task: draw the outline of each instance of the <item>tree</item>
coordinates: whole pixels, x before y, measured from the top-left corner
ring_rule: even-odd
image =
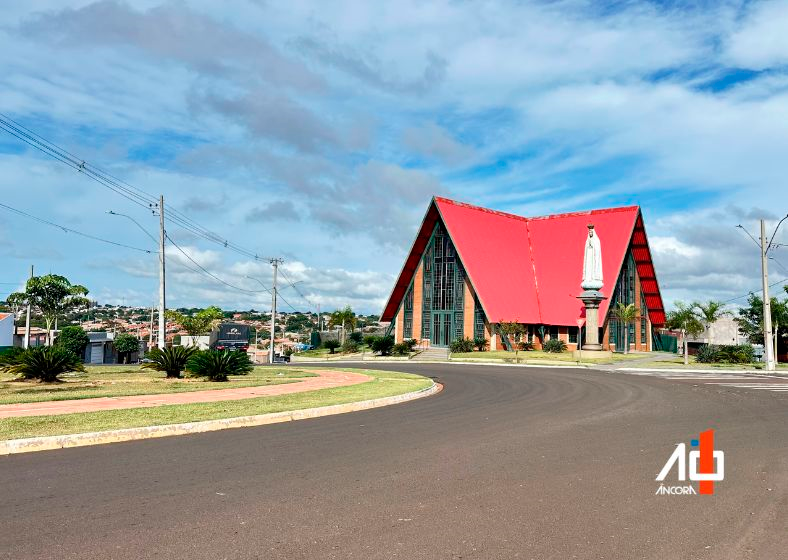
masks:
[[[121,356],[121,363],[129,363],[130,354],[139,350],[139,342],[138,338],[131,334],[127,333],[123,333],[116,336],[113,342],[115,349]]]
[[[751,343],[756,344],[764,344],[763,327],[763,298],[754,294],[750,294],[747,307],[741,308],[736,319],[740,329],[748,338]],[[778,340],[784,340],[788,335],[788,299],[784,300],[780,300],[775,297],[770,297],[771,303],[772,325],[778,327],[774,329],[778,335]],[[788,286],[784,289],[788,292]]]
[[[81,360],[84,353],[85,347],[89,344],[90,340],[87,334],[81,326],[66,326],[61,331],[55,342],[55,345],[69,351]]]
[[[636,307],[633,303],[625,304],[621,302],[617,302],[616,306],[612,311],[614,317],[624,325],[624,353],[628,355],[629,347],[629,325],[635,322],[638,316],[638,311]]]
[[[196,312],[191,315],[186,315],[176,311],[171,311],[167,312],[167,316],[172,320],[178,323],[187,333],[191,339],[192,346],[196,346],[198,337],[209,333],[216,323],[222,320],[225,315],[219,307],[211,306],[207,308]]]
[[[52,343],[51,334],[52,328],[59,316],[78,307],[89,305],[89,301],[85,296],[89,293],[86,287],[79,285],[74,285],[64,276],[49,274],[38,277],[32,277],[27,281],[25,292],[18,292],[10,295],[15,301],[28,303],[38,311],[44,319],[48,333],[48,345]]]
[[[329,349],[330,353],[333,354],[335,350],[341,346],[340,341],[333,339],[329,340],[327,340],[323,342],[323,347]]]
[[[166,372],[166,378],[180,378],[189,358],[195,353],[196,348],[192,347],[174,346],[163,349],[155,348],[150,351],[147,356],[151,361],[142,365],[143,368]]]
[[[519,339],[525,332],[525,326],[516,321],[512,322],[507,322],[503,321],[498,324],[498,330],[502,336],[506,337],[509,341],[511,346],[515,349],[515,362],[518,362]]]
[[[688,354],[687,335],[698,336],[706,329],[698,317],[693,306],[684,304],[683,302],[678,301],[674,303],[675,309],[669,312],[666,317],[666,326],[671,329],[680,330],[682,336],[682,340],[684,357],[684,364],[687,365],[689,361]]]
[[[395,343],[394,337],[390,335],[388,335],[381,337],[377,338],[373,343],[372,348],[373,351],[378,353],[382,356],[390,355],[394,347]]]
[[[729,313],[725,308],[725,303],[711,300],[706,303],[694,302],[693,306],[699,318],[704,325],[706,330],[720,318],[729,314]]]
[[[329,321],[329,328],[340,327],[342,328],[341,342],[344,343],[346,329],[354,329],[357,323],[356,315],[352,310],[350,306],[347,306],[343,309],[334,311],[331,315]]]

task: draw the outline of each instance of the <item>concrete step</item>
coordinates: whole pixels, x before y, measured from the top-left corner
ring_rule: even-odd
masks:
[[[445,361],[449,359],[449,352],[448,348],[442,348],[430,347],[413,356],[410,360],[417,361]]]

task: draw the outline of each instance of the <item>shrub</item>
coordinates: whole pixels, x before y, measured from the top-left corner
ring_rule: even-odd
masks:
[[[18,353],[2,366],[3,370],[26,379],[39,379],[44,382],[52,382],[57,381],[58,375],[72,371],[85,371],[81,359],[68,350],[57,346],[50,347],[33,347]]]
[[[392,351],[395,344],[394,337],[390,335],[381,337],[374,341],[372,348],[373,351],[383,356],[390,355]]]
[[[359,351],[359,343],[354,340],[348,338],[342,346],[342,353],[355,353]]]
[[[402,342],[408,347],[408,351],[413,351],[416,346],[419,342],[415,339],[407,339]]]
[[[213,350],[205,350],[193,353],[187,361],[186,368],[192,376],[205,377],[212,381],[222,382],[227,381],[229,375],[245,375],[251,372],[254,367],[246,352],[236,352]]]
[[[332,355],[336,349],[340,347],[340,344],[338,340],[327,340],[323,342],[323,347],[329,350]]]
[[[113,342],[114,347],[119,354],[123,363],[128,363],[130,358],[130,354],[139,350],[139,339],[133,335],[127,333],[123,333],[116,336]]]
[[[353,331],[355,332],[351,332],[348,336],[348,340],[350,340],[354,342],[358,345],[362,344],[363,338],[363,334],[359,331]]]
[[[480,352],[486,350],[489,345],[489,341],[483,337],[473,338],[473,345],[476,350]]]
[[[754,361],[754,351],[751,345],[723,345],[719,347],[720,361],[741,364],[750,363]]]
[[[364,344],[371,349],[374,343],[379,337],[373,335],[369,335],[365,337],[364,336],[363,340]]]
[[[409,354],[412,348],[405,342],[395,344],[392,350],[392,354],[396,356],[405,356]]]
[[[88,335],[82,327],[78,326],[66,326],[61,331],[56,340],[55,345],[65,350],[69,351],[81,359],[84,354],[85,348],[90,342]]]
[[[534,346],[532,342],[528,342],[527,340],[524,340],[519,343],[520,349],[521,350],[525,351],[529,351],[533,350]],[[565,344],[563,348],[566,348]]]
[[[567,348],[566,344],[563,340],[557,339],[548,339],[543,345],[543,351],[550,353],[560,353],[565,352]]]
[[[0,367],[9,364],[14,363],[18,356],[24,352],[22,348],[13,346],[1,351],[0,352]]]
[[[721,356],[719,348],[717,345],[703,344],[698,349],[696,357],[696,361],[702,363],[715,363],[720,361]]]
[[[166,372],[166,377],[171,378],[181,378],[181,372],[185,369],[188,359],[198,350],[194,347],[173,346],[164,349],[154,348],[146,355],[152,362],[141,365],[143,368]]]
[[[469,338],[461,338],[453,341],[450,345],[450,349],[452,353],[457,353],[472,352],[474,349],[474,340]]]

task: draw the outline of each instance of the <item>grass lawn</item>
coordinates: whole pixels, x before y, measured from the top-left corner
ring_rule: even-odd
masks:
[[[351,369],[356,372],[364,373],[373,377],[371,381],[359,384],[286,395],[255,398],[241,400],[106,411],[50,416],[40,416],[0,419],[0,433],[3,440],[39,436],[71,434],[125,428],[178,423],[253,415],[346,403],[396,395],[427,388],[432,384],[432,379],[417,375],[385,371],[375,371],[359,369]],[[234,383],[207,384],[211,387],[236,387]]]
[[[688,365],[684,365],[683,359],[680,355],[676,357],[668,360],[649,362],[645,362],[637,364],[638,367],[649,368],[676,368],[699,369],[745,369],[758,370],[763,369],[764,365],[760,363],[756,364],[742,364],[720,363],[700,363],[695,361],[694,357],[690,356]],[[781,369],[788,368],[788,365],[778,367]]]
[[[183,392],[265,385],[294,382],[295,378],[316,376],[315,374],[300,369],[287,367],[281,368],[256,367],[250,374],[242,376],[231,376],[229,382],[212,382],[199,378],[167,379],[164,373],[141,368],[138,364],[126,366],[86,366],[87,373],[75,372],[61,376],[62,383],[42,383],[35,381],[16,381],[8,374],[0,373],[0,404],[5,404],[136,395]]]
[[[536,360],[576,362],[577,360],[573,357],[572,352],[552,353],[537,350],[519,351],[516,359],[521,363],[525,363]],[[504,360],[502,361],[515,362],[515,351],[485,351],[483,352],[451,353],[451,359],[461,359],[466,358]],[[647,357],[647,354],[642,353],[620,354],[616,353],[610,358],[603,358],[599,360],[584,359],[583,363],[611,362],[640,359]]]

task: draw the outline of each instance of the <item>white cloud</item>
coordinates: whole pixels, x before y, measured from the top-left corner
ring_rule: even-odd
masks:
[[[788,3],[783,0],[772,0],[761,2],[753,2],[747,7],[746,12],[738,27],[731,35],[727,42],[726,57],[732,65],[755,70],[761,70],[788,64],[788,10]]]

